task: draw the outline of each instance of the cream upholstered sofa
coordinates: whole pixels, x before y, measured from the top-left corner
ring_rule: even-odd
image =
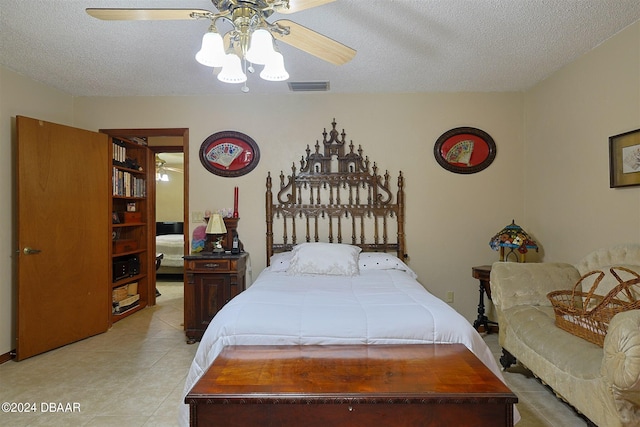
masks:
[[[492,298],[496,311],[499,328],[499,342],[504,351],[500,362],[505,369],[517,361],[533,372],[536,376],[594,424],[601,427],[640,426],[640,310],[632,310],[615,315],[611,322],[602,348],[556,327],[553,309],[547,295],[551,291],[573,288],[582,275],[594,270],[604,270],[607,274],[597,289],[611,288],[618,283],[609,271],[609,266],[624,266],[640,273],[640,245],[621,245],[595,251],[588,255],[575,266],[567,263],[521,263],[499,262],[493,264],[490,277]],[[631,277],[620,275],[625,280]]]

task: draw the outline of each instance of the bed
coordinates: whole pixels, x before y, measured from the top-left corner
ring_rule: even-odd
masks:
[[[184,245],[183,222],[156,222],[156,254],[163,254],[160,265],[156,272],[157,275],[182,275],[184,271]]]
[[[183,398],[213,362],[224,347],[232,345],[295,345],[460,343],[465,345],[501,380],[502,374],[489,348],[470,323],[448,305],[424,289],[407,263],[404,228],[404,179],[400,171],[394,193],[388,172],[380,176],[376,165],[362,155],[363,149],[346,143],[346,135],[337,131],[334,119],[331,132],[323,131],[323,141],[316,143],[313,151],[308,145],[298,171],[294,163],[287,178],[281,171],[279,186],[274,191],[270,172],[266,180],[266,242],[267,266],[252,285],[225,305],[216,315],[205,332],[187,376]],[[183,403],[180,409],[180,425],[189,424],[189,406]],[[515,421],[520,418],[514,407]]]

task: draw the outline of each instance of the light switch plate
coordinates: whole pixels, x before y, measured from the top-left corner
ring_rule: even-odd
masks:
[[[193,211],[191,214],[191,220],[193,223],[204,222],[204,212],[202,211]]]

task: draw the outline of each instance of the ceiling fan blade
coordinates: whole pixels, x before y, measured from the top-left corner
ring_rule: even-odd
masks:
[[[213,16],[212,12],[200,9],[124,9],[102,8],[87,8],[86,11],[90,16],[103,20],[185,20]]]
[[[337,0],[289,0],[289,7],[287,8],[281,6],[275,7],[275,11],[279,13],[286,14],[290,14],[294,13],[326,4],[336,1]]]
[[[338,65],[342,65],[350,61],[356,54],[355,50],[330,38],[289,20],[279,20],[274,23],[282,27],[286,27],[290,30],[288,35],[283,35],[273,32],[275,38],[328,62]]]

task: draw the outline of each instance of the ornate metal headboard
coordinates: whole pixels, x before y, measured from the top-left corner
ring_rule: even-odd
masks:
[[[348,143],[348,153],[345,132],[338,133],[334,119],[329,133],[324,129],[322,143],[316,141],[314,153],[307,144],[306,155],[301,158],[299,173],[293,162],[291,175],[280,174],[280,187],[273,202],[272,179],[269,171],[266,182],[266,221],[267,265],[273,253],[291,250],[298,242],[298,226],[304,227],[303,242],[317,242],[346,243],[356,245],[367,251],[396,252],[400,259],[406,259],[404,227],[404,196],[402,171],[398,175],[396,200],[394,204],[388,171],[380,177],[375,161],[371,167],[367,156],[363,158],[361,145],[355,152],[353,142]],[[282,237],[281,243],[274,243],[274,225]],[[390,237],[390,227],[396,238]]]

